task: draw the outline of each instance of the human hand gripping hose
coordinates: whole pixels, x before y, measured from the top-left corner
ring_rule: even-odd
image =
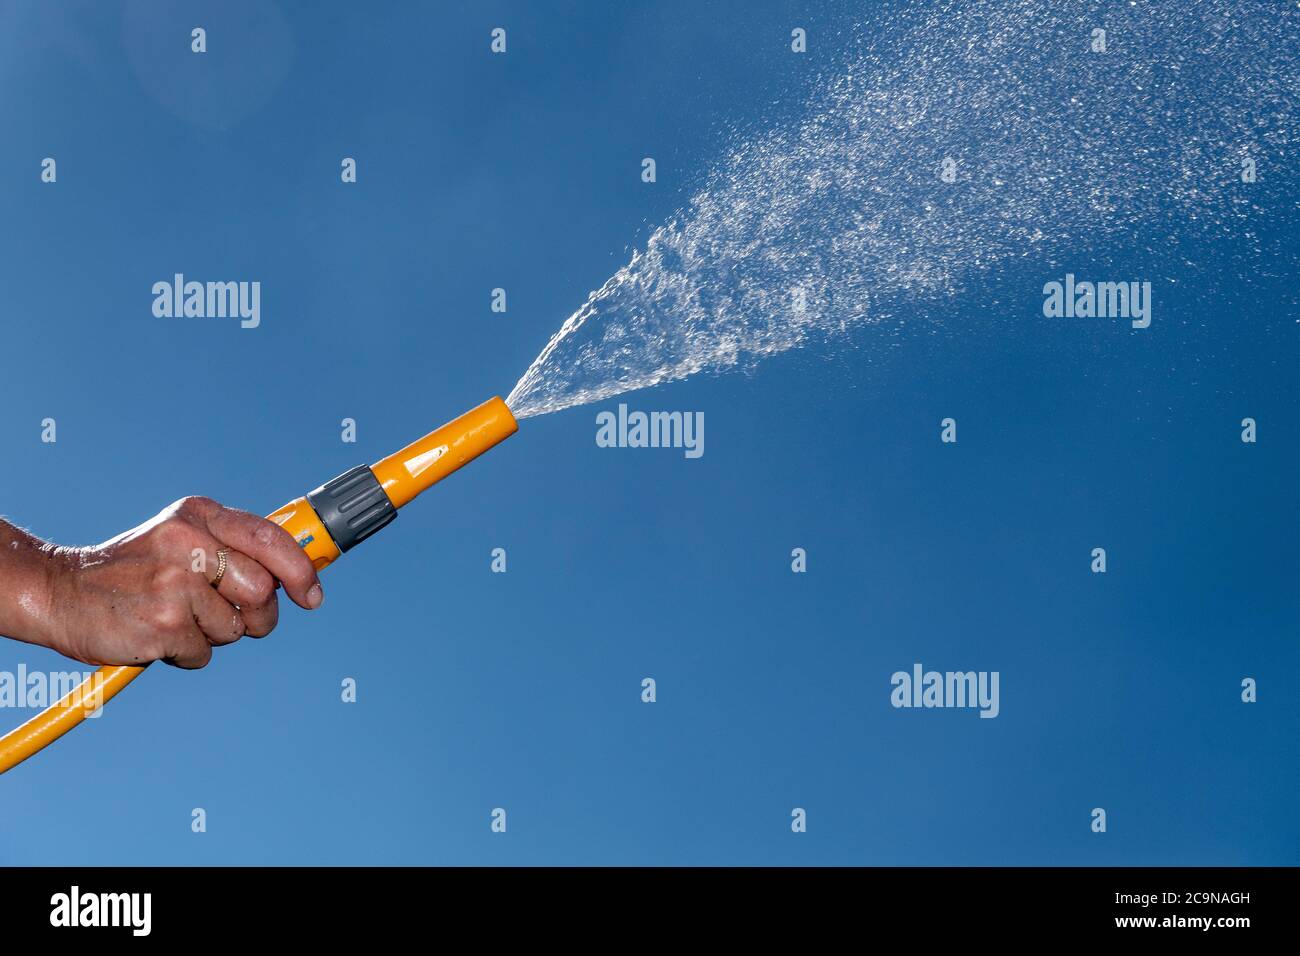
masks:
[[[423,491],[516,432],[519,426],[503,399],[495,397],[371,466],[359,465],[266,516],[289,532],[319,571],[394,520],[399,510]],[[0,739],[0,774],[28,758],[83,722],[145,670],[140,666],[110,665],[102,668],[44,711]]]

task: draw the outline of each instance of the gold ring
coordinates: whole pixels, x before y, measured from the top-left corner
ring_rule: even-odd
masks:
[[[217,562],[217,569],[215,577],[211,583],[212,587],[217,588],[220,584],[227,570],[229,549],[222,548],[216,552]]]

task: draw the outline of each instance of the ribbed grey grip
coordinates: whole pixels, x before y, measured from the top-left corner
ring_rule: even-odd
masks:
[[[397,511],[369,467],[365,465],[359,465],[307,494],[307,499],[328,531],[341,552],[345,553],[395,519]]]

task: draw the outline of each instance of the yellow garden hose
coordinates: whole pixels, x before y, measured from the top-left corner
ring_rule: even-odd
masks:
[[[122,665],[102,667],[89,678],[47,709],[0,739],[0,774],[31,756],[81,723],[87,715],[94,712],[142,672],[144,667]]]
[[[372,466],[359,465],[267,516],[290,533],[309,556],[318,571],[395,519],[398,509],[437,482],[516,432],[518,425],[502,398],[495,397]],[[50,707],[0,739],[0,773],[8,771],[81,723],[145,670],[140,666],[110,665],[100,669]]]

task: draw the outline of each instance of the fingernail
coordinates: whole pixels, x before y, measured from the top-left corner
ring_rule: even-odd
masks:
[[[323,603],[323,590],[318,582],[310,588],[307,594],[307,603],[311,609],[316,609]]]

